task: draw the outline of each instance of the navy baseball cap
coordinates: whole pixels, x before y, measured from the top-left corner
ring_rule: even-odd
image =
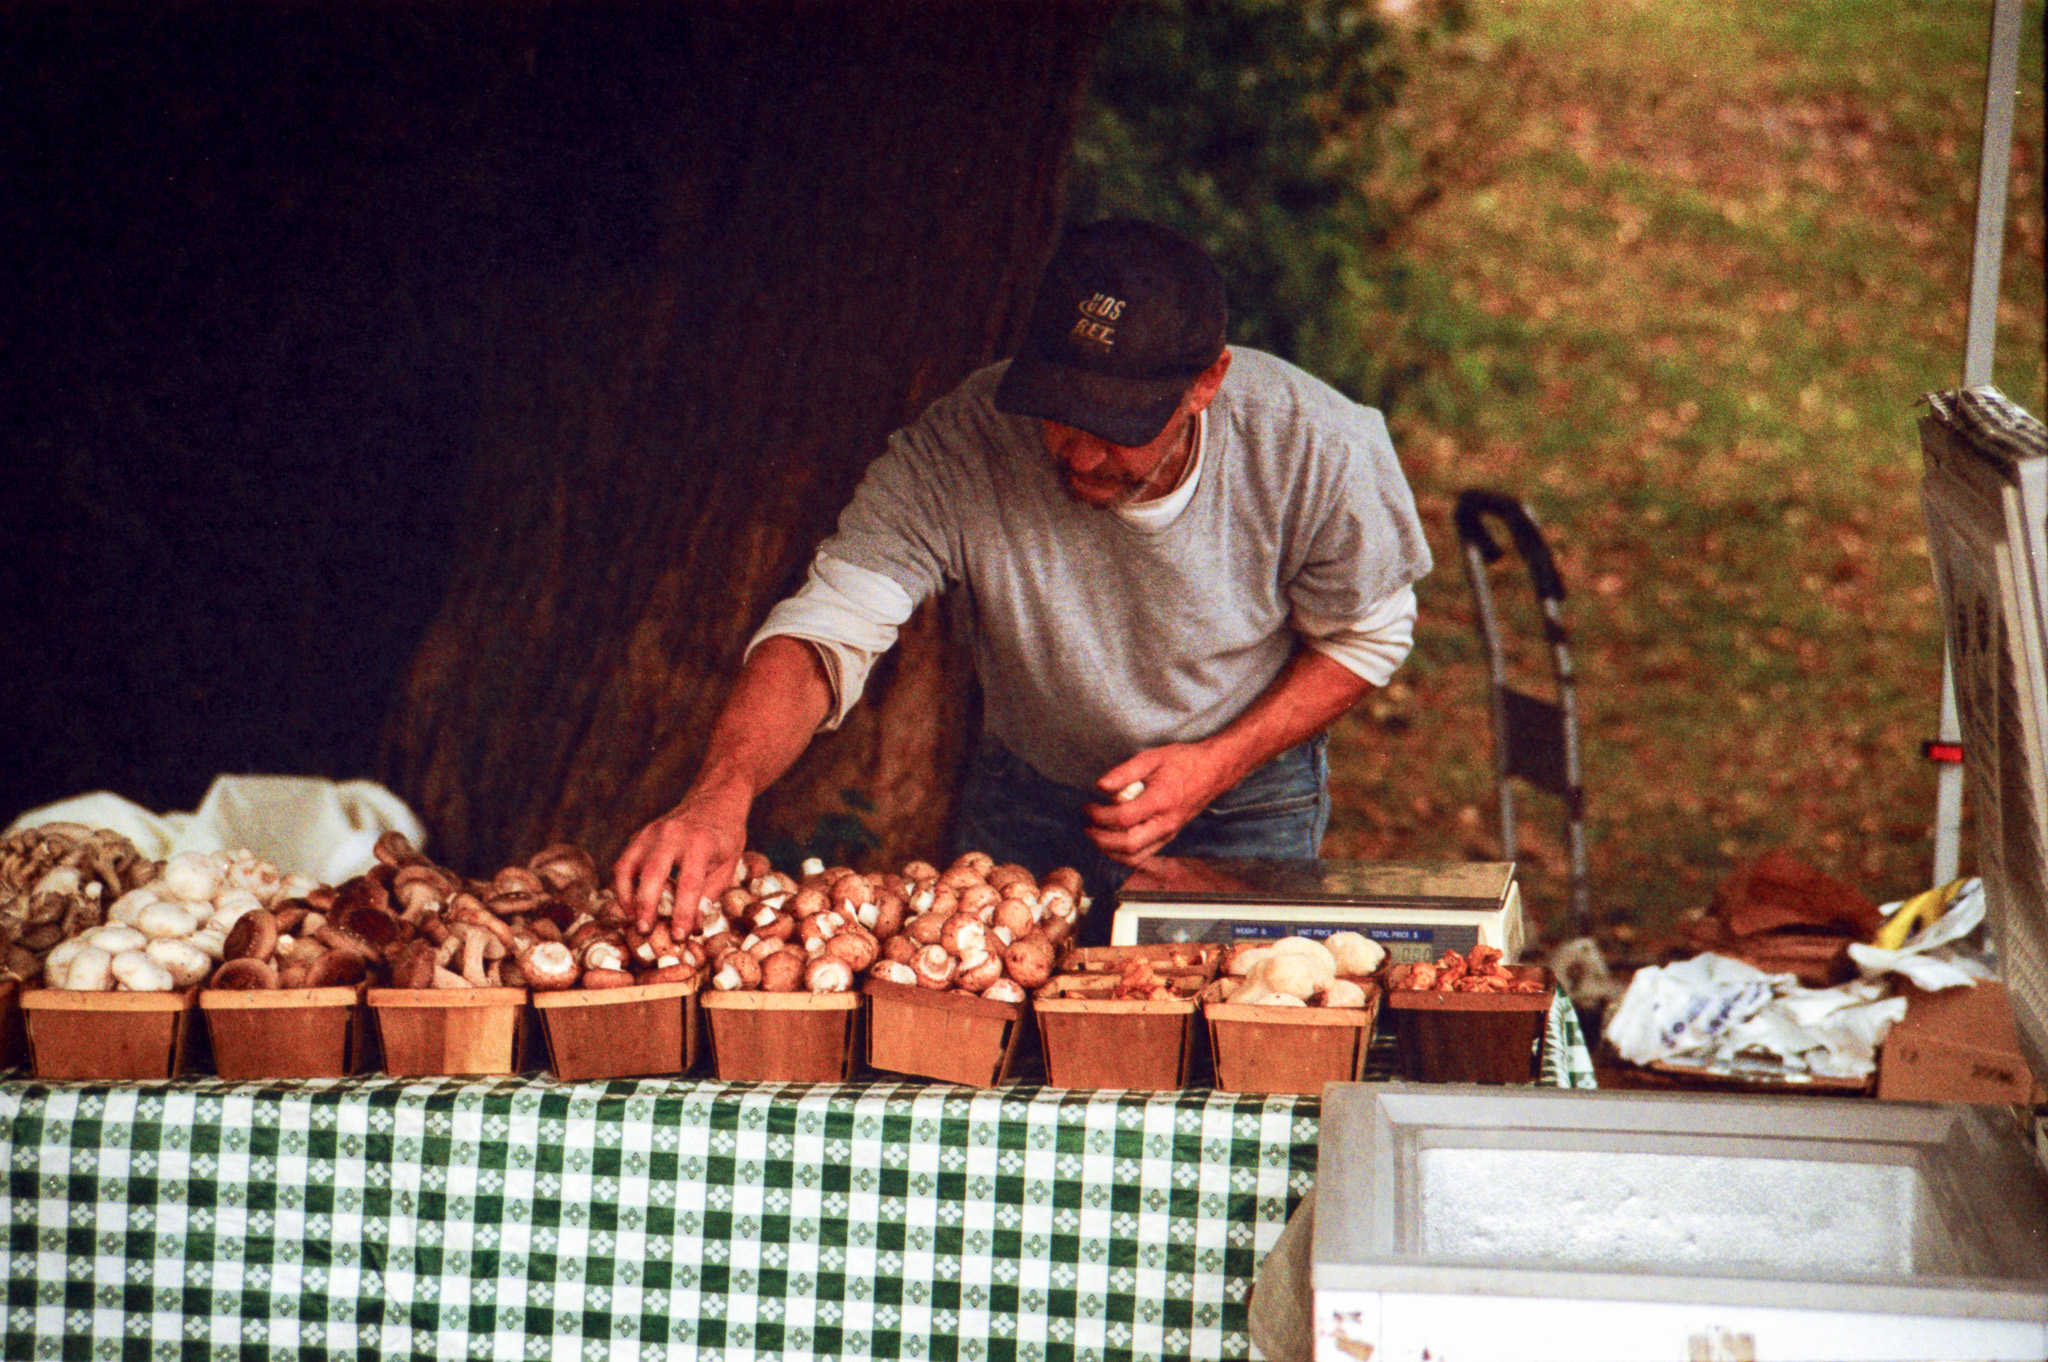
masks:
[[[1171,229],[1138,219],[1109,219],[1074,229],[1063,239],[1041,279],[1024,340],[997,389],[994,403],[1001,412],[1052,419],[1125,447],[1146,445],[1162,432],[1194,378],[1216,360],[1224,347],[1227,308],[1222,274],[1203,248]]]

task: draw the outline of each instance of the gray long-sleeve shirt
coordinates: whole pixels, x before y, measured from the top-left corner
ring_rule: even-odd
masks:
[[[885,578],[912,604],[951,586],[968,593],[987,732],[1052,779],[1082,787],[1138,749],[1206,737],[1229,723],[1271,684],[1297,645],[1299,621],[1365,622],[1430,569],[1430,554],[1382,417],[1277,357],[1233,346],[1233,363],[1207,415],[1200,473],[1183,508],[1167,519],[1145,521],[1077,504],[1065,494],[1034,419],[999,414],[990,401],[1004,365],[979,370],[896,435],[870,468],[818,557]],[[778,608],[761,632],[817,636],[816,616],[795,601]],[[873,636],[846,640],[872,649]]]

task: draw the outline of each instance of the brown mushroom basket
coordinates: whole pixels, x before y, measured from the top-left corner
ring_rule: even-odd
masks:
[[[871,978],[863,985],[868,1001],[868,1062],[874,1069],[979,1087],[996,1086],[1015,1076],[1028,1026],[1027,1003],[1003,1003],[965,991],[932,989]]]
[[[544,1034],[550,1071],[564,1082],[684,1074],[694,1067],[699,1057],[701,1022],[697,980],[600,989],[535,990],[532,1001]]]
[[[1080,948],[1068,953],[1062,971],[1034,994],[1032,1006],[1041,1041],[1048,1085],[1056,1087],[1164,1090],[1188,1087],[1207,1060],[1207,1037],[1199,1023],[1199,994],[1214,979],[1221,953],[1215,945],[1144,945]],[[1128,966],[1143,960],[1166,997],[1116,997]]]
[[[1363,1076],[1381,1000],[1378,984],[1369,979],[1354,979],[1366,993],[1365,1007],[1281,1007],[1253,1004],[1234,1004],[1221,1000],[1216,984],[1204,992],[1203,1013],[1209,1036],[1216,1089],[1244,1093],[1319,1095],[1327,1082],[1356,1082]]]
[[[203,1070],[200,1028],[194,1021],[196,988],[175,992],[76,992],[54,989],[32,989],[21,996],[34,1074],[42,1079],[128,1081],[175,1078]]]
[[[344,1077],[373,1071],[378,1067],[372,1027],[364,1001],[364,985],[291,989],[203,989],[197,1001],[205,1021],[218,1077],[236,1080]]]
[[[528,994],[524,988],[448,988],[414,989],[370,988],[366,994],[383,1055],[383,1072],[395,1076],[497,1076],[520,1072],[527,1026]]]
[[[1554,977],[1542,966],[1507,966],[1504,973],[1517,980],[1532,980],[1542,985],[1541,992],[1467,992],[1391,988],[1385,998],[1394,1018],[1398,1060],[1402,1076],[1413,1081],[1490,1084],[1529,1084],[1537,1077],[1541,1044],[1555,993]]]
[[[864,998],[859,992],[764,992],[755,990],[710,990],[699,997],[714,1070],[718,1079],[731,1081],[842,1082],[849,1080],[858,1066]]]

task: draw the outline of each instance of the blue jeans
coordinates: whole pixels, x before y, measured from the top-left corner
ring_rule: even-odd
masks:
[[[982,849],[999,862],[1015,862],[1040,875],[1062,864],[1078,870],[1094,903],[1078,934],[1082,944],[1107,944],[1115,893],[1131,870],[1105,857],[1086,836],[1086,805],[1105,802],[1100,791],[1065,786],[1048,779],[993,741],[984,739],[971,764],[957,812],[953,838],[953,854]],[[1320,735],[1262,764],[1188,823],[1160,854],[1172,856],[1313,858],[1318,855],[1329,817],[1327,737]]]

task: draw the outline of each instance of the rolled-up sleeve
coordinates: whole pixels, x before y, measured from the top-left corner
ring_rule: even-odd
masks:
[[[860,697],[875,662],[894,645],[901,627],[914,611],[916,601],[892,578],[820,553],[815,557],[802,588],[775,606],[747,645],[747,656],[768,637],[781,635],[803,639],[817,647],[833,692],[833,707],[819,731],[837,728]]]
[[[1353,619],[1335,619],[1313,613],[1295,605],[1291,621],[1306,645],[1326,655],[1375,686],[1384,686],[1412,650],[1414,626],[1417,615],[1417,598],[1413,587],[1404,587],[1372,606],[1363,616]]]

